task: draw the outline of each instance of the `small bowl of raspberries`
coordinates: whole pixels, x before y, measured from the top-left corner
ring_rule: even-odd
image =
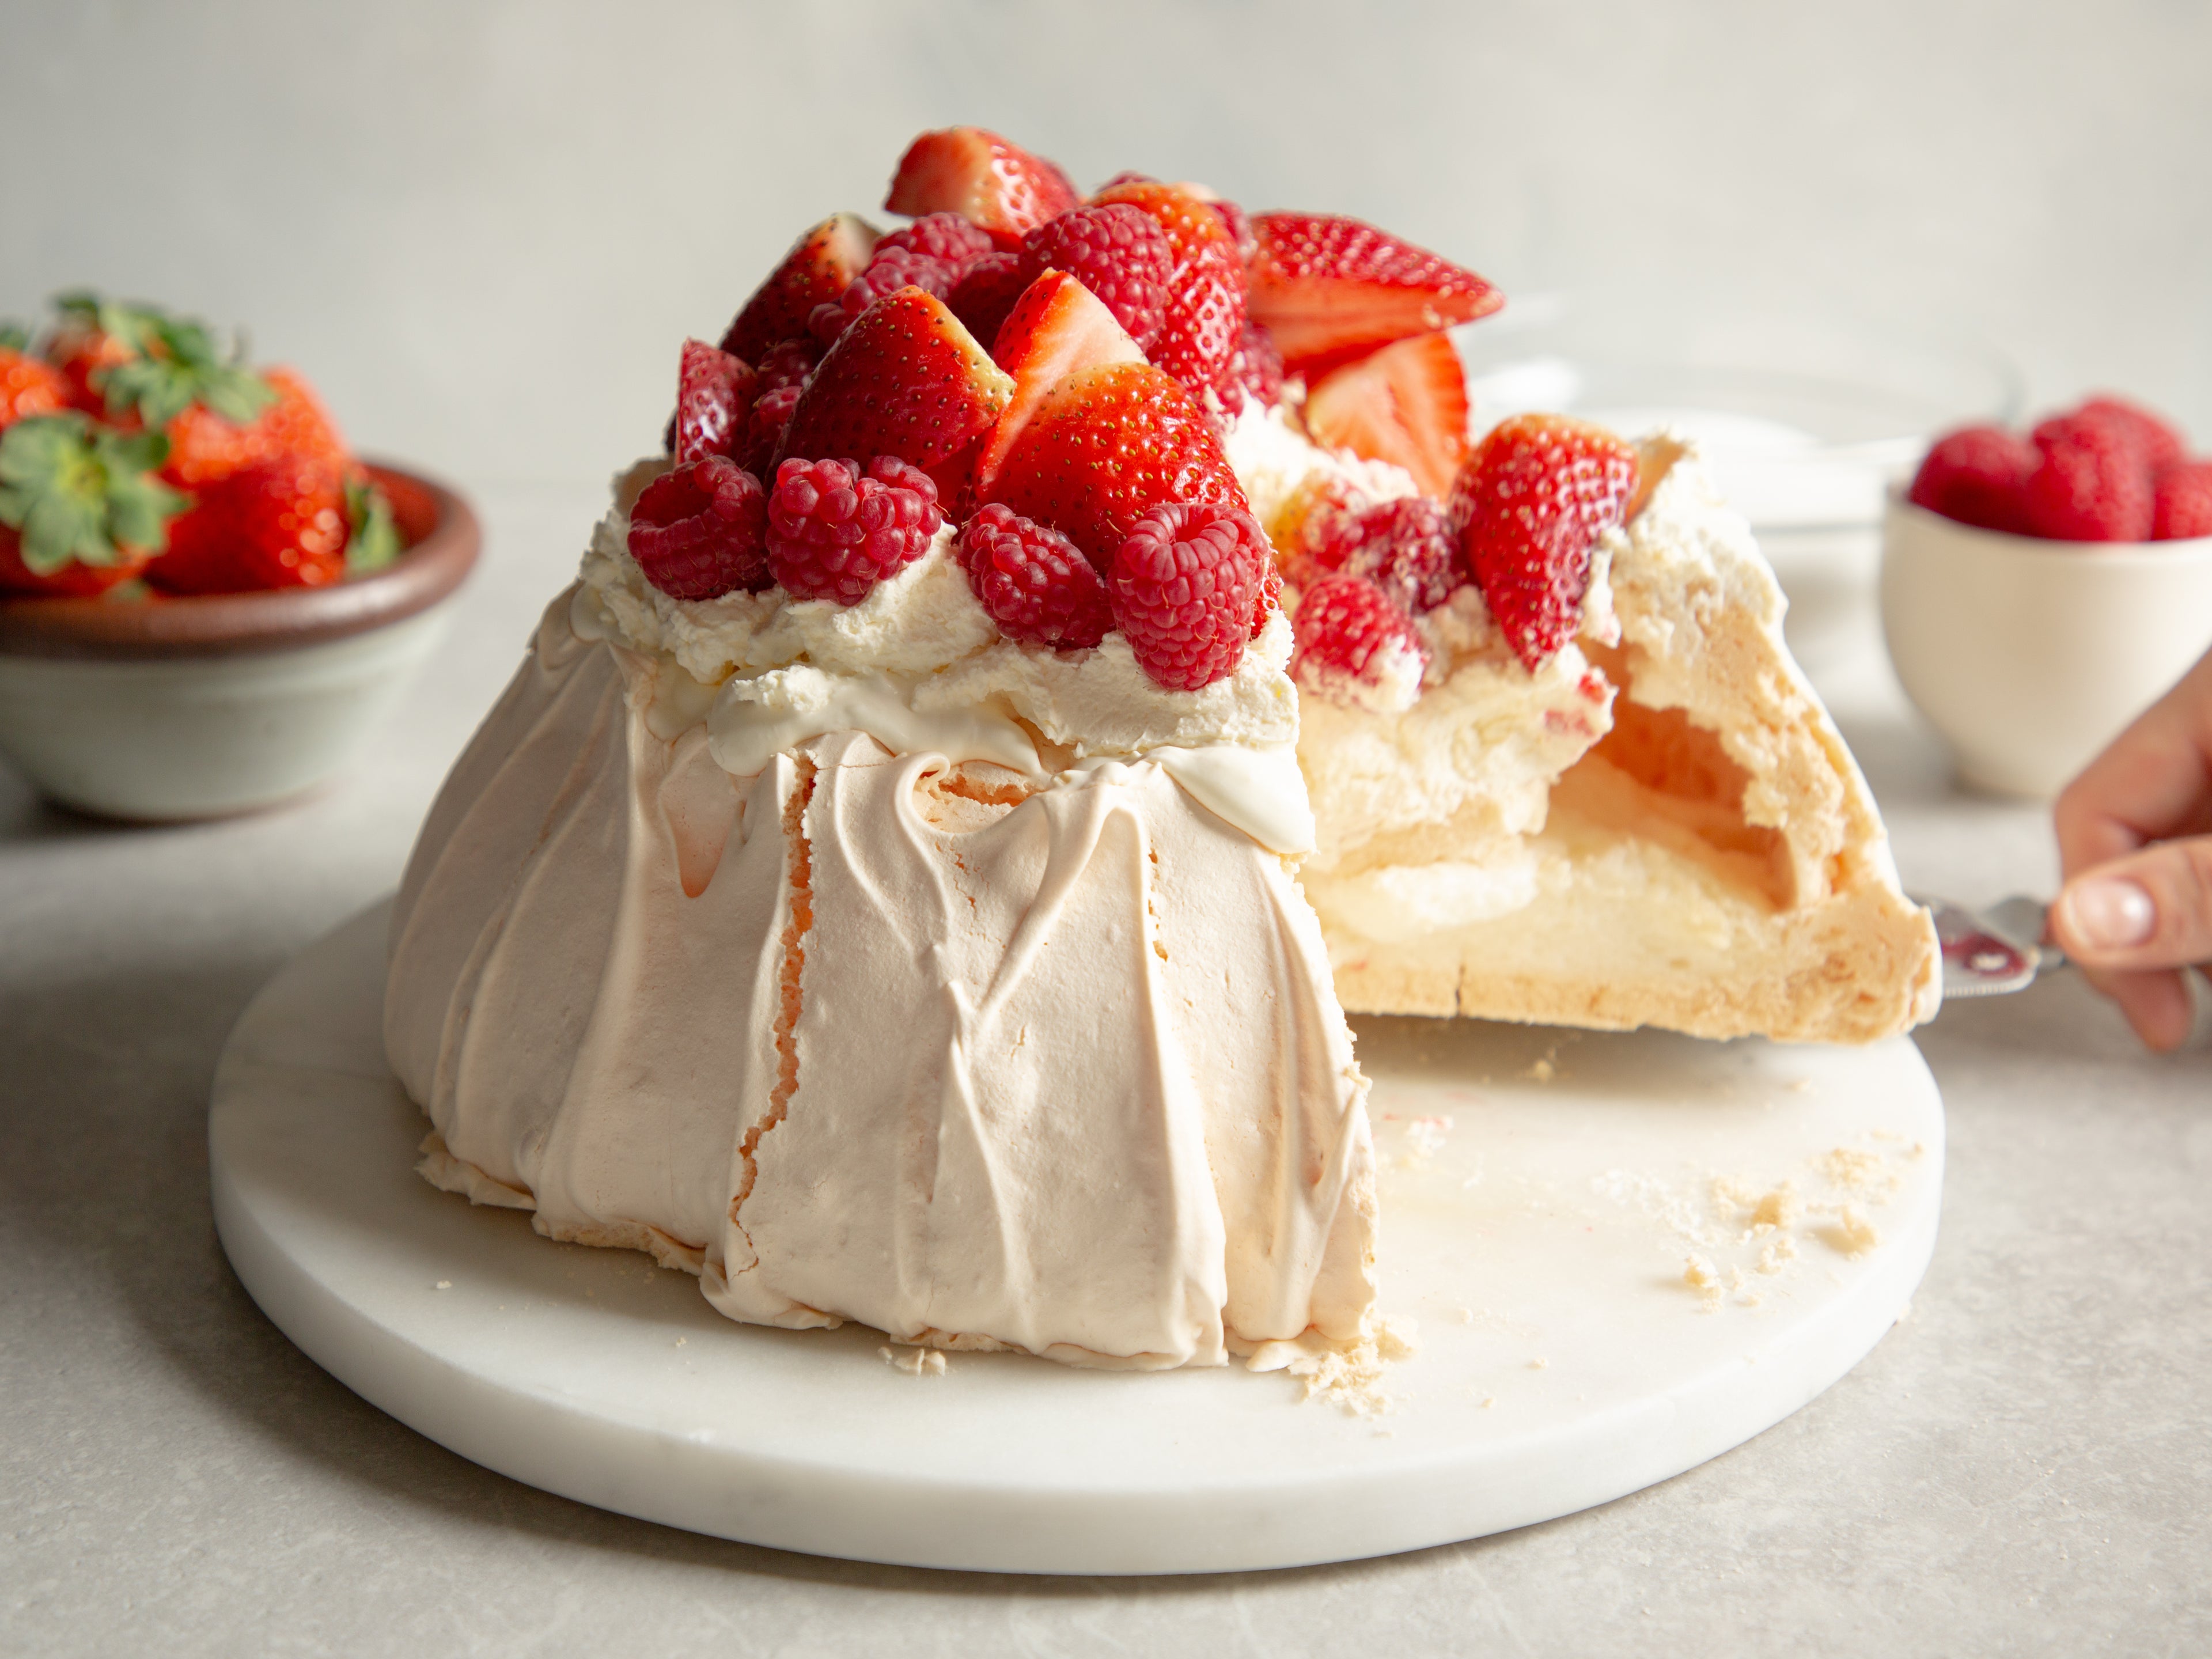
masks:
[[[78,811],[142,822],[215,817],[273,805],[313,789],[341,767],[396,699],[443,629],[448,601],[476,560],[481,536],[467,504],[428,477],[355,457],[308,382],[287,368],[249,368],[236,346],[199,323],[152,307],[70,294],[35,344],[27,329],[0,329],[0,752],[46,797]]]
[[[2117,398],[2100,395],[2045,420],[2026,434],[1991,426],[1962,427],[1935,442],[1909,486],[1890,500],[1885,526],[1880,604],[1888,653],[1908,696],[1951,745],[1966,782],[1986,792],[2039,799],[2051,797],[2212,645],[2212,459],[2191,457],[2183,434],[2161,416]]]

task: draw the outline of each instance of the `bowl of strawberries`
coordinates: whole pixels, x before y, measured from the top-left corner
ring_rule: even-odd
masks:
[[[206,325],[154,307],[67,294],[36,343],[26,330],[0,331],[0,753],[49,798],[78,811],[155,822],[221,816],[270,805],[313,789],[343,765],[397,697],[442,629],[447,602],[475,562],[481,536],[467,504],[430,478],[355,457],[308,382],[288,368],[254,368]]]
[[[1891,497],[1885,527],[1880,601],[1888,653],[1906,694],[1953,748],[1966,782],[1990,793],[2038,799],[2052,797],[2139,713],[2170,687],[2212,644],[2212,459],[2191,458],[2184,435],[2168,421],[2130,402],[2106,395],[2046,419],[2026,434],[1990,425],[1960,428],[1934,443],[1908,488]]]

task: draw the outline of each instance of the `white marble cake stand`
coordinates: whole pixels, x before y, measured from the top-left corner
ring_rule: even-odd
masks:
[[[424,1434],[489,1468],[580,1501],[706,1534],[821,1554],[949,1568],[1068,1573],[1190,1572],[1280,1566],[1389,1553],[1507,1529],[1611,1500],[1716,1456],[1795,1411],[1843,1375],[1899,1317],[1932,1253],[1942,1191],[1942,1109],[1918,1052],[1902,1038],[1854,1051],[1413,1021],[1363,1021],[1359,1054],[1373,1077],[1383,1221],[1383,1309],[1418,1321],[1419,1351],[1384,1374],[1391,1409],[1370,1418],[1303,1393],[1297,1379],[1235,1369],[1144,1375],[1082,1372],[1014,1355],[952,1356],[942,1375],[895,1367],[872,1331],[785,1333],[736,1326],[713,1312],[689,1278],[635,1254],[550,1243],[522,1216],[434,1191],[411,1171],[424,1123],[385,1067],[378,1032],[386,908],[377,906],[301,955],[264,988],[229,1039],[216,1080],[210,1132],[214,1214],[245,1286],[288,1336],[353,1390]],[[1750,1230],[1717,1176],[1763,1193],[1790,1179],[1807,1208],[1793,1227]],[[1711,1265],[1713,1291],[1685,1282],[1688,1258]]]

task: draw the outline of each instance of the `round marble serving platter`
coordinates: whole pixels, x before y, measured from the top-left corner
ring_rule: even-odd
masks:
[[[474,1208],[412,1172],[425,1123],[385,1067],[379,1033],[386,907],[374,907],[299,957],[262,992],[230,1037],[216,1076],[210,1129],[214,1214],[231,1262],[261,1308],[310,1356],[368,1401],[458,1453],[518,1480],[596,1505],[709,1534],[820,1554],[956,1569],[1094,1574],[1234,1571],[1366,1557],[1497,1532],[1610,1501],[1722,1454],[1799,1408],[1846,1372],[1904,1315],[1933,1250],[1941,1198],[1943,1116],[1934,1080],[1908,1040],[1847,1050],[1413,1020],[1357,1021],[1382,1167],[1382,1309],[1419,1340],[1374,1386],[1304,1399],[1311,1379],[1231,1368],[1152,1374],[1084,1372],[1016,1355],[950,1355],[942,1370],[865,1328],[791,1334],[732,1324],[710,1310],[690,1278],[635,1254],[549,1243],[518,1212]]]

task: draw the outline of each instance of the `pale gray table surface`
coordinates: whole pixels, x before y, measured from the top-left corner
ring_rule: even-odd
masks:
[[[10,1654],[834,1652],[1086,1654],[1165,1651],[1459,1653],[2200,1653],[2212,1648],[2212,1053],[2147,1058],[2108,1009],[2065,975],[2016,998],[1954,1006],[1919,1038],[1950,1108],[1949,1181],[1942,1242],[1911,1313],[1854,1373],[1785,1423],[1699,1469],[1600,1510],[1480,1541],[1344,1566],[1186,1580],[986,1578],[809,1559],[672,1531],[540,1493],[470,1464],[368,1407],[296,1352],[247,1299],[225,1262],[210,1221],[204,1129],[208,1081],[227,1030],[260,984],[291,954],[392,886],[441,773],[514,665],[534,615],[570,567],[598,504],[594,491],[484,492],[489,552],[441,653],[364,762],[316,800],[242,822],[160,830],[110,828],[46,809],[0,774],[0,1650]],[[2056,869],[2042,813],[1956,794],[1940,753],[1904,708],[1880,658],[1860,548],[1793,574],[1793,632],[1883,802],[1908,884],[1973,902],[2050,886]]]

